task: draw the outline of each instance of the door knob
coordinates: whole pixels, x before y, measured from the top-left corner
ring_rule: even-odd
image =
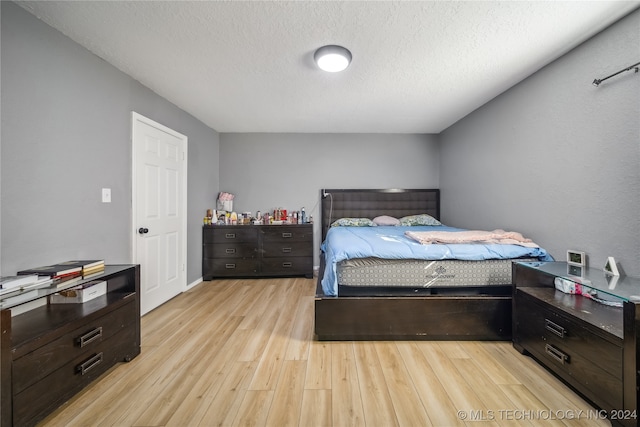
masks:
[[[148,233],[149,230],[146,228],[139,228],[138,232],[140,233],[138,234],[144,234]]]

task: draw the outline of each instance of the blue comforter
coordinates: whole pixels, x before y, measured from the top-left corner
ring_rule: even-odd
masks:
[[[464,231],[461,229],[445,226],[377,226],[373,227],[331,227],[321,248],[325,255],[325,269],[322,281],[322,287],[326,296],[338,296],[338,287],[336,273],[336,266],[338,262],[348,259],[374,257],[385,259],[407,259],[440,260],[450,259],[465,260],[505,259],[525,257],[536,258],[541,261],[553,261],[552,257],[542,248],[530,248],[517,245],[503,244],[436,244],[424,245],[404,235],[404,231]]]

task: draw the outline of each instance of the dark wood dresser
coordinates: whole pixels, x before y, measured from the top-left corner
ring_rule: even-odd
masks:
[[[313,224],[292,224],[290,225],[221,225],[203,226],[203,250],[202,267],[204,280],[210,280],[214,278],[235,277],[268,277],[305,276],[309,278],[313,276]]]
[[[0,365],[2,381],[0,389],[2,426],[29,426],[34,425],[118,362],[129,361],[140,354],[140,306],[139,301],[140,269],[139,265],[108,265],[102,273],[69,285],[75,287],[91,280],[107,281],[105,294],[83,303],[49,304],[49,296],[63,289],[54,284],[48,287],[35,290],[25,290],[21,299],[15,293],[0,300],[0,324],[1,328]]]
[[[580,271],[562,262],[533,263],[514,263],[513,328],[513,345],[520,352],[531,356],[601,410],[598,414],[609,418],[613,425],[636,426],[638,414],[638,332],[640,317],[638,304],[640,300],[640,279],[608,277],[603,271],[584,267]],[[566,293],[556,289],[555,284],[556,279],[575,287],[590,296]]]

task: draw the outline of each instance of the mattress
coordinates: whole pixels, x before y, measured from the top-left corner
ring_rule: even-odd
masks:
[[[394,260],[371,257],[339,261],[336,269],[339,285],[353,287],[403,287],[422,288],[476,286],[498,286],[512,283],[512,259],[483,260],[479,261],[451,260]],[[536,261],[532,258],[519,258],[518,261]]]
[[[349,260],[375,258],[399,261],[417,260],[428,261],[473,261],[506,260],[509,266],[513,259],[534,259],[538,261],[550,261],[554,259],[541,247],[529,247],[513,244],[481,243],[449,244],[421,244],[405,235],[405,231],[441,231],[456,232],[465,230],[441,225],[437,226],[349,226],[331,227],[321,247],[325,257],[325,265],[321,283],[324,294],[328,296],[338,296],[338,287],[337,266],[340,262]]]

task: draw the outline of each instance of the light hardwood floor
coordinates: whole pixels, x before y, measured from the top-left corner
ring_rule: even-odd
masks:
[[[609,426],[593,408],[532,360],[516,352],[509,342],[319,342],[313,340],[313,306],[315,279],[288,279],[224,280],[205,282],[142,317],[142,354],[129,363],[119,364],[40,424],[44,426],[309,426],[576,426]]]

